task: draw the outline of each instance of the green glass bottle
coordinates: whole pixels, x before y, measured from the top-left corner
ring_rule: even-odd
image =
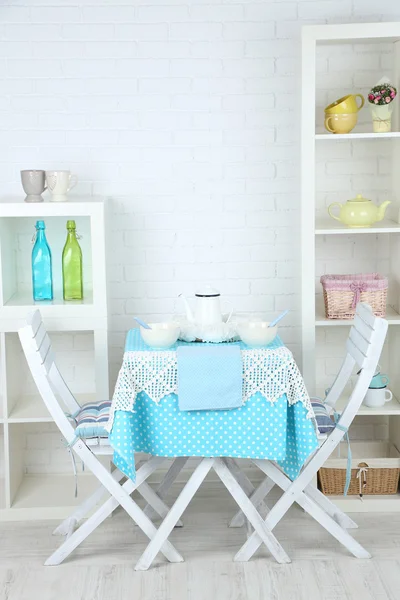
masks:
[[[78,300],[83,298],[83,285],[82,262],[82,253],[76,234],[76,225],[74,220],[67,220],[67,227],[68,232],[66,242],[63,250],[62,257],[63,291],[64,300]]]

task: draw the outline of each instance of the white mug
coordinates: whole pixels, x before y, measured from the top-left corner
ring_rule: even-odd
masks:
[[[369,388],[363,401],[363,404],[369,407],[373,408],[382,407],[385,403],[390,401],[392,398],[392,392],[386,388]]]
[[[56,171],[46,171],[46,178],[48,190],[50,191],[52,197],[51,198],[52,201],[67,201],[66,194],[78,183],[78,179],[76,175],[72,175],[70,171],[64,170],[58,170]]]

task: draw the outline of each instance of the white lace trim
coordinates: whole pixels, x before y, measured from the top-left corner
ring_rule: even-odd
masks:
[[[172,393],[178,393],[177,374],[177,351],[129,351],[124,354],[123,364],[120,370],[114,393],[110,416],[106,429],[111,432],[115,410],[132,411],[138,394],[144,392],[157,404],[165,397]],[[243,369],[243,403],[259,392],[268,402],[275,403],[283,394],[287,394],[289,405],[301,402],[307,410],[307,418],[312,418],[314,414],[312,409],[311,402],[302,377],[291,353],[285,346],[277,349],[241,350]]]

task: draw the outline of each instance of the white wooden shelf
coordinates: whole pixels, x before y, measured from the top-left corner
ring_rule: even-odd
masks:
[[[376,133],[372,131],[372,120],[367,103],[356,129],[347,134],[331,134],[323,128],[323,106],[344,95],[343,86],[321,66],[325,63],[335,59],[342,43],[346,45],[352,70],[346,73],[353,82],[353,91],[366,95],[369,89],[364,85],[358,85],[354,76],[357,71],[370,70],[369,60],[370,52],[357,52],[357,44],[384,44],[384,48],[376,45],[371,48],[378,54],[385,52],[386,73],[394,82],[399,81],[400,67],[400,22],[386,23],[362,23],[304,26],[302,36],[302,140],[301,144],[302,194],[301,228],[302,232],[302,371],[307,388],[312,395],[316,394],[329,373],[336,373],[345,351],[344,342],[353,320],[326,319],[321,287],[316,291],[316,278],[325,273],[342,273],[381,272],[388,276],[390,305],[386,317],[390,326],[381,359],[382,370],[390,376],[390,388],[394,395],[392,401],[375,410],[362,405],[357,413],[360,438],[379,435],[400,450],[400,370],[397,363],[400,351],[400,318],[400,314],[394,307],[400,307],[400,236],[400,220],[396,203],[392,202],[385,219],[369,228],[352,229],[328,217],[325,204],[336,201],[343,203],[360,193],[378,203],[386,199],[394,200],[400,184],[400,106],[397,102],[393,105],[392,132]],[[331,497],[346,512],[400,511],[400,493],[392,496],[369,496],[360,501],[359,497]],[[377,449],[370,440],[367,444],[370,458],[377,457]],[[343,410],[348,398],[343,397],[338,407],[339,412]],[[376,81],[382,76],[377,72]]]
[[[345,326],[350,327],[353,322],[352,320],[338,319],[330,319],[326,318],[323,299],[317,296],[315,304],[316,302],[315,326],[320,327],[330,327]],[[388,321],[389,325],[400,325],[400,315],[392,306],[387,306],[386,313],[386,317],[385,317]]]
[[[96,479],[84,475],[79,477],[79,499],[74,498],[75,485],[73,476],[57,473],[57,464],[51,464],[55,474],[28,475],[29,464],[27,440],[31,431],[37,436],[49,429],[49,425],[39,425],[53,422],[30,376],[17,334],[18,329],[25,323],[27,313],[37,308],[41,311],[45,325],[51,334],[57,332],[62,373],[75,387],[79,404],[109,398],[108,328],[105,239],[105,200],[98,197],[72,197],[66,202],[25,203],[21,198],[0,198],[0,418],[2,438],[0,453],[2,479],[0,483],[0,520],[64,518],[96,485]],[[53,281],[55,293],[53,301],[33,302],[31,286],[31,240],[36,219],[45,219],[53,260]],[[62,295],[61,257],[66,237],[66,222],[75,218],[81,238],[84,280],[84,300],[64,302]],[[78,332],[90,332],[90,347],[79,347],[80,336],[74,336]],[[44,442],[43,452],[51,453],[51,443],[48,436],[43,436]],[[40,465],[34,465],[34,471],[40,471]],[[63,334],[68,345],[63,345]]]
[[[384,219],[383,221],[376,223],[371,227],[355,228],[347,227],[340,223],[332,219],[323,219],[317,218],[315,225],[315,235],[357,235],[366,234],[389,233],[396,233],[400,232],[400,223],[390,220]]]
[[[10,413],[7,419],[8,423],[29,423],[54,422],[48,411],[41,397],[37,395],[26,395],[19,398]],[[76,394],[75,396],[78,402],[81,406],[86,403],[96,400],[96,396],[93,392],[86,394]]]
[[[375,139],[391,139],[400,138],[400,132],[396,131],[391,131],[393,132],[384,133],[364,132],[343,134],[323,133],[315,133],[315,141],[322,140],[352,140],[358,139],[362,140]]]

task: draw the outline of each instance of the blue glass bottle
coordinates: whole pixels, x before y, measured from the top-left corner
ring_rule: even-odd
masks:
[[[47,241],[45,233],[45,222],[40,220],[36,222],[36,237],[34,246],[32,252],[32,273],[33,295],[34,301],[49,300],[53,300],[52,262],[52,258],[50,248]]]

